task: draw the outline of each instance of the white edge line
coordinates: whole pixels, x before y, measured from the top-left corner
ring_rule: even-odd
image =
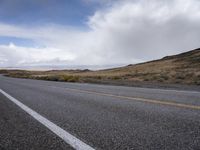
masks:
[[[39,114],[27,106],[22,103],[21,102],[10,95],[2,90],[3,89],[0,89],[0,93],[1,93],[18,106],[34,118],[38,121],[45,126],[59,137],[64,140],[64,141],[75,149],[78,150],[95,150],[95,149],[88,145],[83,142],[72,135],[55,124]]]

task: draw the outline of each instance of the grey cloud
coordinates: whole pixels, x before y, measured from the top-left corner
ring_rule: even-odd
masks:
[[[156,1],[151,1],[151,5],[148,0],[146,0],[136,2],[128,1],[125,3],[120,3],[120,5],[116,5],[105,13],[100,11],[90,18],[90,22],[89,23],[94,30],[99,30],[99,32],[103,32],[106,34],[103,34],[104,44],[110,46],[110,50],[112,50],[114,56],[128,58],[127,60],[134,58],[141,59],[145,61],[161,57],[167,55],[174,54],[195,48],[200,47],[198,40],[200,37],[200,15],[195,15],[200,13],[200,3],[196,0],[191,0],[190,2],[177,0],[178,1],[164,1],[160,2]]]
[[[94,15],[90,16],[87,23],[89,30],[86,31],[74,28],[56,26],[31,29],[24,29],[23,27],[1,26],[0,35],[11,35],[13,34],[18,37],[29,38],[46,45],[46,48],[40,49],[35,48],[31,49],[24,48],[24,51],[19,51],[20,47],[16,47],[17,51],[17,55],[13,49],[8,49],[9,53],[3,58],[9,60],[6,64],[12,64],[15,62],[20,62],[21,59],[28,63],[40,62],[49,64],[54,63],[65,62],[70,65],[102,65],[127,64],[156,59],[168,55],[176,54],[188,50],[200,47],[199,38],[200,40],[200,2],[197,0],[173,0],[169,1],[165,0],[162,1],[150,0],[127,0],[123,1],[118,1],[106,8],[97,11]],[[32,54],[27,60],[27,51]],[[19,57],[14,58],[15,54]],[[41,53],[38,55],[38,50]],[[56,59],[60,61],[55,61]]]

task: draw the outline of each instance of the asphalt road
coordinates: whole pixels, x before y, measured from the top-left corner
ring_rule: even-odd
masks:
[[[130,87],[97,85],[91,84],[65,83],[22,79],[17,79],[0,76],[0,89],[1,89],[27,106],[88,145],[95,149],[112,150],[171,150],[200,150],[200,92],[196,91],[188,91],[168,90]],[[0,149],[4,150],[25,150],[29,149],[40,150],[47,150],[51,149],[56,150],[69,149],[73,149],[69,144],[65,142],[55,134],[20,108],[1,93],[0,94]]]

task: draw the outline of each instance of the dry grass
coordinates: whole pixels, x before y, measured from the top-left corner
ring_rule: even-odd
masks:
[[[0,72],[12,77],[25,78],[39,79],[44,80],[61,81],[66,82],[92,82],[113,81],[124,82],[122,81],[137,82],[154,82],[169,83],[192,84],[200,85],[200,48],[192,51],[173,56],[169,56],[162,59],[145,63],[134,65],[130,65],[123,67],[96,71],[84,70],[63,70],[57,71],[59,70],[45,71],[32,71],[8,70],[10,71],[5,70],[1,70]]]

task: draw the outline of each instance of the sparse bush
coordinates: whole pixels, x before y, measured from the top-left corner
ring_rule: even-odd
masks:
[[[103,78],[101,76],[97,76],[94,78],[101,80]]]
[[[194,84],[199,85],[200,85],[200,81],[198,80],[199,81],[195,81]]]
[[[49,76],[48,75],[47,80],[52,81],[59,81],[59,77],[57,76]]]
[[[176,78],[177,79],[181,80],[185,79],[185,76],[181,75],[177,75]]]
[[[149,78],[145,78],[144,81],[150,81],[150,79]]]
[[[71,82],[78,82],[79,81],[79,77],[78,76],[64,75],[60,77],[60,81]]]
[[[113,78],[112,76],[112,80],[118,80],[122,78],[118,76],[114,76]]]
[[[161,78],[165,80],[168,80],[169,78],[169,77],[165,75],[161,75]]]
[[[61,76],[57,75],[52,75],[54,76],[37,76],[33,78],[40,80],[56,81],[71,82],[78,82],[79,81],[79,77],[78,76],[64,75],[59,75]]]
[[[159,81],[157,82],[163,82],[165,81],[161,78],[157,80]]]
[[[31,76],[29,73],[25,72],[16,72],[12,73],[6,74],[6,76],[18,78],[30,78]]]
[[[77,76],[71,76],[73,77],[69,79],[68,82],[78,82],[79,81],[79,77]]]
[[[153,76],[152,79],[153,80],[157,80],[160,79],[156,76]]]

